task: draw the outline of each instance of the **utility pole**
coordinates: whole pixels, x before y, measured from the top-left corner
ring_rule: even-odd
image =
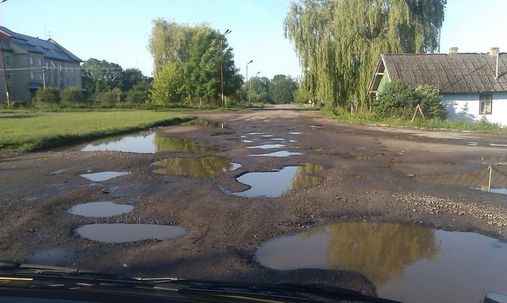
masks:
[[[246,84],[247,82],[248,84],[248,89],[247,91],[248,101],[250,104],[250,90],[251,86],[250,83],[248,83],[248,65],[252,63],[253,61],[254,60],[250,60],[246,65]]]
[[[0,35],[0,49],[2,60],[3,73],[4,77],[4,82],[6,97],[7,105],[9,109],[10,106],[10,100],[8,86],[7,78],[7,74],[4,56],[3,47],[2,37]],[[0,0],[0,4],[5,2],[8,0]]]
[[[46,81],[45,72],[45,68],[42,68],[42,72],[43,86],[44,90],[46,87]]]
[[[220,63],[221,67],[221,95],[222,107],[225,108],[226,108],[226,106],[224,96],[224,80],[223,61],[224,55],[223,48],[225,37],[227,34],[231,33],[231,30],[227,29],[223,34],[221,38],[221,49],[220,47],[221,57]]]

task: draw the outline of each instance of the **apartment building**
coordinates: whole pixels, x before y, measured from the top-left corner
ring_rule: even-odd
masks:
[[[81,82],[81,74],[80,63],[83,61],[52,39],[45,40],[17,33],[0,26],[0,45],[1,49],[0,58],[0,101],[6,101],[8,96],[11,101],[30,101],[33,97],[37,89],[43,87],[55,87],[63,90],[69,87],[82,87]]]

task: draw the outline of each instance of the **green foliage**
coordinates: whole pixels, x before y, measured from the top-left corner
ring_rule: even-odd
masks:
[[[281,75],[275,75],[270,82],[269,87],[270,97],[274,103],[279,104],[290,103],[294,101],[294,94],[298,88],[297,84],[295,80],[289,76]]]
[[[402,82],[396,81],[387,84],[383,93],[379,95],[378,99],[372,102],[372,106],[375,118],[380,119],[390,118],[399,119],[404,119],[409,120],[413,115],[418,104],[420,106],[426,118],[431,119],[445,119],[447,114],[441,98],[438,93],[437,89],[426,86],[422,86],[414,88],[407,85]]]
[[[270,80],[265,77],[252,77],[245,83],[243,88],[244,90],[245,99],[249,100],[251,102],[265,102],[269,103],[272,102],[269,89],[270,87]]]
[[[109,108],[114,107],[115,104],[117,99],[117,93],[111,90],[107,90],[109,91],[100,92],[96,93],[93,98],[95,99],[95,101],[100,107],[105,108]]]
[[[62,98],[62,103],[69,105],[79,104],[84,102],[84,98],[80,88],[78,87],[69,87],[63,91]]]
[[[51,109],[59,106],[61,100],[60,95],[60,90],[57,88],[52,87],[48,87],[46,88],[39,88],[36,92],[34,99],[35,104],[34,104],[36,108],[41,109]]]
[[[340,106],[348,109],[357,102],[360,107],[368,107],[366,96],[368,86],[381,53],[421,53],[435,50],[438,45],[438,32],[442,25],[446,0],[425,0],[411,1],[389,0],[358,1],[346,0],[301,0],[292,3],[284,24],[286,36],[293,42],[303,70],[302,88],[297,95],[312,100],[324,101],[328,107]]]
[[[4,149],[10,150],[25,151],[37,150],[84,141],[96,138],[142,130],[151,127],[162,125],[168,125],[190,120],[190,116],[178,113],[147,111],[113,111],[91,112],[82,112],[48,113],[41,114],[15,115],[10,119],[0,119],[0,128],[2,132],[0,143]]]
[[[200,105],[204,101],[210,105],[221,99],[221,74],[223,69],[224,95],[229,96],[234,95],[242,85],[242,79],[234,63],[232,49],[228,45],[227,40],[224,35],[206,25],[190,26],[181,25],[158,18],[154,22],[149,46],[154,59],[154,86],[152,100],[158,104],[187,101],[191,103],[198,101]]]
[[[99,60],[94,58],[90,58],[83,63],[82,66],[83,88],[90,94],[103,92],[112,89],[112,88],[121,86],[122,80],[124,78],[123,74],[123,70],[121,66],[115,63],[112,63],[105,60]]]
[[[158,73],[154,80],[151,94],[153,103],[160,105],[171,103],[181,103],[183,100],[185,88],[184,80],[182,76],[182,70],[177,64],[171,63],[166,63],[161,69]]]
[[[150,97],[150,92],[151,86],[148,82],[144,81],[136,84],[127,92],[126,99],[127,102],[132,104],[136,104],[145,103],[149,101]]]

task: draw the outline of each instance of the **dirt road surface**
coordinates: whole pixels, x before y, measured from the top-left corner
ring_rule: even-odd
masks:
[[[0,160],[0,258],[28,262],[46,253],[48,263],[98,270],[148,276],[170,276],[227,280],[316,282],[322,280],[372,293],[375,287],[361,275],[353,272],[308,270],[276,272],[263,267],[255,261],[255,251],[259,244],[276,236],[296,233],[311,227],[330,223],[351,221],[393,222],[414,224],[453,231],[472,231],[502,239],[506,239],[507,219],[506,196],[472,189],[471,185],[461,184],[457,176],[486,169],[491,164],[499,167],[507,162],[507,136],[464,132],[433,131],[375,126],[356,126],[337,122],[324,117],[319,112],[299,110],[289,107],[276,107],[271,109],[222,112],[195,112],[199,118],[226,123],[228,129],[221,134],[217,125],[198,125],[165,127],[156,130],[159,134],[181,138],[192,138],[202,146],[215,146],[218,152],[190,153],[161,152],[152,154],[113,152],[81,152],[79,146],[60,151],[19,154],[2,154]],[[302,163],[324,164],[325,170],[314,173],[323,179],[317,185],[291,191],[278,198],[244,198],[226,192],[247,189],[234,178],[247,172],[268,171]],[[99,243],[79,237],[74,230],[87,223],[150,223],[178,225],[186,229],[186,234],[178,238],[162,241],[149,240],[122,244]],[[241,165],[240,169],[205,178],[155,174],[153,163],[158,160],[177,157],[195,158],[211,154],[224,156]],[[131,213],[109,218],[87,218],[71,214],[66,210],[77,204],[92,201],[111,201],[136,207]],[[246,148],[265,142],[274,142],[272,138],[284,138],[285,150],[303,153],[285,158],[248,156],[255,153],[272,152]],[[101,171],[130,171],[130,175],[95,183],[79,176],[84,173]]]

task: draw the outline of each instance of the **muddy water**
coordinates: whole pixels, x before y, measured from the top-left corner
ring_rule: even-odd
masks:
[[[248,156],[257,157],[283,157],[298,156],[303,154],[299,152],[282,151],[278,151],[276,152],[260,154],[251,154]]]
[[[102,201],[98,202],[92,202],[80,204],[73,206],[67,211],[72,214],[87,217],[109,217],[116,216],[131,212],[135,208],[131,205],[121,205],[106,201]]]
[[[108,243],[114,243],[131,242],[151,239],[160,240],[165,240],[178,237],[185,234],[185,229],[178,226],[174,226],[150,224],[129,224],[118,223],[114,224],[91,224],[82,226],[76,229],[76,233],[82,237],[94,241]]]
[[[261,244],[256,253],[257,260],[266,267],[281,270],[304,268],[333,269],[344,269],[362,273],[375,284],[379,295],[383,297],[408,302],[480,302],[486,291],[507,292],[507,243],[478,234],[459,232],[450,232],[411,225],[393,224],[377,224],[365,222],[351,222],[335,224],[294,235],[276,238]]]
[[[51,249],[39,251],[26,260],[25,263],[31,264],[44,265],[62,265],[71,262],[76,255],[62,248],[53,248]]]
[[[225,172],[238,169],[241,165],[237,163],[233,163],[229,158],[218,156],[206,156],[208,157],[192,158],[170,158],[155,162],[154,165],[160,167],[153,171],[159,174],[180,175],[201,178],[219,176]]]
[[[300,189],[318,184],[322,178],[312,175],[316,172],[321,171],[325,168],[321,165],[308,163],[298,166],[286,166],[280,170],[268,172],[254,172],[244,174],[237,178],[238,181],[251,187],[248,190],[240,192],[235,192],[230,194],[245,197],[258,197],[262,196],[269,197],[278,197],[291,190],[296,189]]]
[[[100,182],[110,180],[110,179],[130,174],[130,172],[122,172],[107,171],[103,172],[82,174],[80,176],[94,182]]]
[[[204,147],[199,145],[190,139],[174,138],[163,136],[157,133],[152,132],[148,132],[134,135],[120,136],[95,141],[83,147],[80,151],[113,151],[137,153],[175,152],[182,152],[199,153],[212,152],[217,151],[211,147]]]

